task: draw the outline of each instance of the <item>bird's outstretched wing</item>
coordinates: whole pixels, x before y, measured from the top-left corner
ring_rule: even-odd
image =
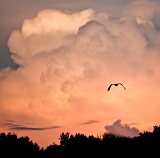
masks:
[[[113,85],[118,86],[120,84],[126,91],[126,89],[122,83],[117,83],[113,84],[110,84],[110,85],[107,90],[110,91],[111,86]]]
[[[123,86],[122,87],[126,90],[126,89],[122,83],[117,83]]]
[[[110,85],[107,90],[109,91],[111,87],[113,84],[110,84]]]

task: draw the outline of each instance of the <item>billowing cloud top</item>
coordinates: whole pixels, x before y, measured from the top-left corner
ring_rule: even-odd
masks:
[[[79,12],[72,12],[56,10],[45,9],[45,10],[40,11],[35,18],[31,19],[26,19],[23,24],[21,30],[16,30],[18,31],[13,32],[9,40],[9,46],[12,53],[14,53],[25,60],[27,56],[28,57],[33,56],[43,52],[48,52],[54,49],[58,48],[62,46],[66,36],[69,35],[75,35],[77,32],[80,26],[84,25],[87,21],[90,21],[94,13],[95,12],[91,9],[86,10]],[[18,64],[22,64],[19,60],[14,58],[14,59]]]

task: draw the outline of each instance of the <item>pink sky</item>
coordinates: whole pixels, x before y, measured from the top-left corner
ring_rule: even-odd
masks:
[[[16,69],[8,67],[0,69],[0,128],[1,132],[13,132],[20,136],[29,136],[33,142],[37,142],[39,146],[44,147],[50,145],[54,142],[59,143],[58,138],[62,132],[81,133],[88,135],[100,135],[106,132],[110,132],[130,136],[136,135],[140,132],[146,130],[152,131],[154,125],[159,125],[160,119],[159,110],[160,104],[160,65],[159,61],[160,57],[160,23],[159,19],[160,13],[160,6],[158,2],[146,1],[137,1],[127,4],[125,9],[120,12],[118,16],[102,11],[97,11],[91,8],[76,11],[55,9],[53,8],[39,10],[35,16],[31,18],[25,18],[21,25],[18,29],[12,31],[7,42],[13,62],[20,66]],[[120,82],[126,87],[126,91],[120,86],[116,87],[114,85],[108,93],[107,89],[109,85],[116,82]]]

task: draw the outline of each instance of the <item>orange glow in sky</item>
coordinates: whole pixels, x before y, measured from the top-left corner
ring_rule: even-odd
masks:
[[[98,12],[92,9],[86,9],[79,11],[64,11],[56,9],[48,9],[40,10],[34,18],[25,19],[21,27],[11,33],[8,42],[12,60],[20,66],[16,69],[7,67],[0,70],[0,116],[1,124],[0,128],[2,132],[16,132],[19,136],[27,135],[41,146],[46,147],[54,142],[59,143],[58,138],[62,132],[81,133],[88,135],[100,135],[106,132],[118,132],[125,135],[137,135],[137,131],[152,130],[153,125],[159,125],[160,117],[159,113],[160,107],[160,81],[160,66],[159,62],[160,56],[160,38],[159,29],[157,23],[156,15],[160,15],[160,9],[158,10],[155,4],[149,5],[150,9],[148,12],[148,5],[143,2],[138,8],[138,2],[130,5],[120,17],[114,18],[106,12]],[[109,84],[120,82],[126,87],[126,91],[120,86],[113,86],[109,92],[107,90]]]

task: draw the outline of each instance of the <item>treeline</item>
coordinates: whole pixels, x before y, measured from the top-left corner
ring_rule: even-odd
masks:
[[[153,126],[154,128],[153,132],[146,131],[133,138],[106,133],[101,136],[95,137],[93,135],[89,136],[82,134],[78,133],[74,135],[69,133],[69,132],[61,134],[59,139],[60,141],[60,145],[54,143],[50,145],[45,148],[40,148],[37,143],[33,143],[28,136],[24,137],[20,137],[18,138],[16,134],[7,133],[9,134],[1,133],[0,136],[0,152],[1,156],[5,157],[26,158],[82,158],[99,157],[97,158],[113,156],[134,157],[132,156],[138,157],[142,156],[143,157],[159,157],[160,151],[160,126]]]

